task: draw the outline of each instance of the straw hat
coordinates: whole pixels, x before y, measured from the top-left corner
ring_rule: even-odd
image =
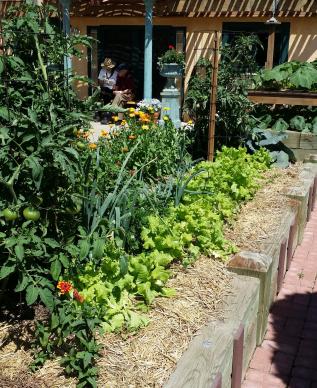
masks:
[[[105,58],[102,64],[101,63],[101,67],[105,68],[106,69],[113,69],[116,65],[112,60],[111,58]]]

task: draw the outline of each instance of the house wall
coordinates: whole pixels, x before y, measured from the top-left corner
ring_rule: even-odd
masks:
[[[234,22],[265,22],[266,17],[250,18],[207,18],[173,17],[157,18],[154,18],[154,25],[168,25],[178,27],[186,27],[186,59],[187,63],[185,79],[185,85],[187,85],[190,75],[195,64],[201,56],[207,57],[211,57],[212,53],[213,37],[214,31],[221,31],[223,22],[227,21]],[[300,18],[278,18],[283,22],[290,22],[289,60],[314,61],[317,57],[317,17],[302,17]],[[125,17],[107,18],[85,17],[73,17],[71,20],[72,27],[77,28],[81,34],[87,34],[87,26],[112,25],[144,25],[144,19],[137,17],[129,18]],[[83,48],[83,59],[73,59],[73,66],[75,71],[81,75],[87,75],[87,51]],[[84,98],[88,94],[88,90],[87,86],[81,82],[77,84],[79,95]]]

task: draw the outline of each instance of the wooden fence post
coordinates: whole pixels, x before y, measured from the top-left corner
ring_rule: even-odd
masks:
[[[219,44],[220,46],[219,37],[219,32],[215,30],[214,35],[214,41],[212,70],[211,83],[210,109],[209,121],[208,140],[208,150],[207,159],[212,162],[214,158],[214,148],[215,132],[216,110],[217,88],[218,69],[219,57]]]

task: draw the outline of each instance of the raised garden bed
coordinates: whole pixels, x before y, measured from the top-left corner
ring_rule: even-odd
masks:
[[[317,154],[317,135],[310,133],[304,133],[293,131],[287,130],[283,132],[287,135],[286,139],[282,140],[282,143],[292,150],[294,154],[297,161],[303,161],[311,156],[312,154],[315,155]],[[271,131],[275,133],[277,132]]]
[[[306,164],[302,166],[296,166],[284,171],[272,169],[266,176],[267,183],[256,195],[252,201],[244,205],[236,222],[226,233],[236,244],[240,250],[229,262],[226,269],[224,264],[204,257],[197,261],[193,267],[187,270],[177,270],[169,285],[176,288],[177,296],[172,299],[159,298],[150,314],[152,321],[149,326],[141,330],[135,335],[122,335],[110,334],[101,339],[104,345],[103,356],[99,364],[101,368],[100,386],[119,387],[176,387],[193,386],[202,388],[213,385],[217,379],[221,379],[224,388],[231,386],[231,375],[237,383],[242,379],[256,345],[261,343],[265,332],[268,310],[275,297],[296,246],[302,239],[303,231],[313,205],[316,194],[316,181],[317,164]],[[33,387],[75,387],[73,379],[65,380],[57,363],[49,363],[34,376],[27,375],[26,366],[30,359],[28,351],[23,347],[18,351],[16,341],[3,347],[0,362],[1,369],[7,379],[12,381],[24,372],[25,380],[33,378]],[[10,324],[3,324],[1,328],[1,336],[14,326]],[[17,387],[18,383],[10,385],[6,387]]]
[[[199,333],[181,359],[176,370],[169,381],[166,387],[176,387],[193,386],[202,388],[207,386],[218,387],[240,386],[243,377],[253,352],[257,344],[261,344],[265,334],[269,309],[277,295],[297,244],[301,242],[305,225],[315,204],[317,181],[317,165],[307,163],[301,171],[290,170],[282,185],[278,173],[273,187],[269,186],[258,193],[254,201],[247,204],[234,228],[238,227],[239,233],[232,232],[231,236],[241,249],[228,263],[228,267],[232,272],[241,275],[240,281],[245,281],[247,285],[241,291],[242,295],[238,295],[229,302],[227,315],[222,323],[218,322],[208,326]],[[263,202],[269,192],[278,201],[277,203],[271,198]],[[274,195],[274,185],[278,193]],[[274,183],[274,170],[271,177]],[[240,278],[235,278],[238,283]]]

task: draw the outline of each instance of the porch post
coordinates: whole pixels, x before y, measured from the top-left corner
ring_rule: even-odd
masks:
[[[144,99],[152,99],[152,72],[153,50],[153,7],[155,0],[144,0],[145,8],[145,38],[144,61]]]
[[[70,34],[70,10],[71,0],[60,0],[61,6],[62,4],[63,18],[63,32],[65,36],[69,36]],[[67,78],[69,76],[72,66],[71,59],[69,55],[65,55],[64,58],[64,70],[66,74]]]

